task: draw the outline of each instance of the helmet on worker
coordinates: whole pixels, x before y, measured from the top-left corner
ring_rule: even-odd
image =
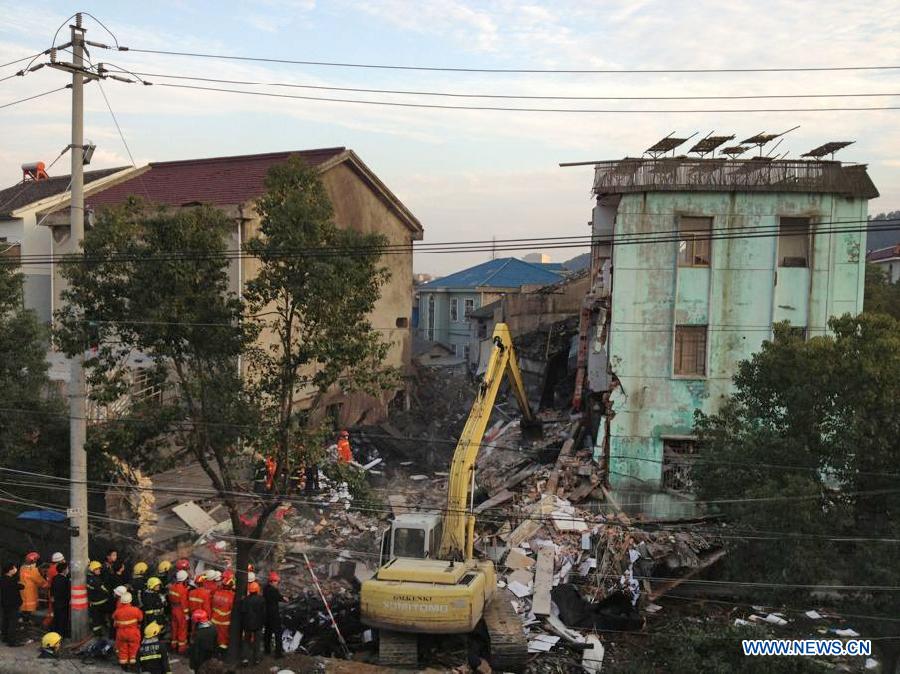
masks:
[[[133,600],[132,593],[125,591],[121,596],[119,600],[121,604],[131,604]]]
[[[39,553],[33,551],[26,554],[24,559],[26,564],[35,564],[39,561],[40,557]]]
[[[188,579],[188,575],[187,571],[183,570],[179,570],[176,574],[175,578],[177,582],[183,582],[187,580]]]
[[[344,429],[340,431],[339,436],[341,438],[349,438],[349,434],[348,430]]]
[[[149,590],[153,591],[158,590],[161,586],[161,582],[159,578],[155,577],[150,577],[147,581],[146,586]]]
[[[51,557],[51,562],[55,563],[59,563],[65,561],[65,559],[64,555],[60,552],[54,552]]]
[[[164,560],[159,562],[157,566],[157,574],[165,574],[171,570],[172,566],[171,562],[167,560]]]
[[[143,561],[139,561],[134,565],[133,570],[133,575],[143,575],[147,573],[148,569],[148,565]]]
[[[271,571],[268,575],[268,582],[271,583],[276,583],[280,581],[280,577],[278,573],[274,571]]]
[[[144,629],[144,638],[149,639],[158,637],[162,630],[161,625],[156,622],[150,622]]]
[[[102,565],[100,561],[92,560],[88,566],[88,570],[92,573],[98,573],[102,569]]]
[[[190,567],[190,561],[186,558],[181,558],[176,561],[175,566],[176,570],[188,570]]]
[[[207,611],[203,609],[197,609],[192,612],[191,619],[193,623],[201,623],[208,622],[209,618]]]

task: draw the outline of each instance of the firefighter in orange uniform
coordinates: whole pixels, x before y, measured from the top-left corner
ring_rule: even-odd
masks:
[[[353,458],[352,452],[349,440],[349,432],[346,430],[342,430],[339,435],[339,438],[337,443],[338,457],[340,463],[350,463]]]
[[[217,632],[217,643],[219,648],[222,653],[228,650],[230,623],[235,600],[234,588],[235,584],[233,574],[227,571],[222,574],[221,586],[213,593],[211,601],[212,608],[211,621]]]
[[[60,552],[54,552],[51,558],[51,562],[47,570],[46,580],[48,588],[52,588],[53,580],[57,573],[57,565],[65,560],[64,555]],[[49,627],[53,622],[54,613],[53,600],[53,595],[52,591],[48,591],[48,611],[43,623],[44,627]]]
[[[20,593],[22,602],[20,611],[29,616],[37,610],[39,591],[48,587],[47,581],[43,576],[37,566],[40,557],[37,552],[29,552],[25,557],[24,562],[21,567],[19,581],[23,588]]]
[[[187,625],[189,610],[189,592],[186,582],[188,577],[187,570],[178,570],[175,576],[175,582],[169,586],[168,597],[171,613],[171,638],[170,645],[173,652],[186,653],[188,644]]]
[[[201,574],[195,578],[195,587],[189,590],[189,615],[193,615],[193,611],[201,610],[205,612],[207,616],[211,615],[211,592],[205,586],[206,580],[205,575]]]
[[[132,595],[126,591],[120,598],[120,604],[113,614],[113,618],[115,630],[115,645],[120,666],[124,671],[128,671],[130,666],[135,665],[139,648],[141,644],[141,625],[143,618],[143,612],[132,604]]]

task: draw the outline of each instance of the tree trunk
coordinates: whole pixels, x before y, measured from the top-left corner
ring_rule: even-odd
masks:
[[[242,641],[241,608],[244,598],[247,594],[247,567],[251,559],[251,553],[255,545],[252,541],[237,539],[236,544],[236,557],[234,569],[235,577],[235,599],[229,631],[229,646],[227,656],[227,662],[231,665],[237,665],[242,659],[243,645]]]

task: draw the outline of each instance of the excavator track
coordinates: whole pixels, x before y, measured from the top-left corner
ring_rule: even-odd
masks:
[[[379,633],[379,664],[384,666],[407,667],[415,667],[418,662],[418,634],[390,631],[381,629]]]
[[[490,640],[491,657],[490,662],[493,669],[500,671],[518,672],[523,669],[528,658],[528,648],[521,621],[503,591],[498,590],[493,598],[485,608],[483,616]]]

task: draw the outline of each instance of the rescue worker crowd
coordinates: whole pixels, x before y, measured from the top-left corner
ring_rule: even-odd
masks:
[[[114,641],[118,662],[123,671],[162,674],[170,674],[169,653],[187,655],[191,669],[196,672],[208,660],[225,657],[229,646],[232,617],[238,614],[241,630],[241,656],[244,663],[259,663],[262,652],[281,657],[283,652],[280,604],[286,600],[279,589],[280,577],[274,570],[267,575],[267,583],[262,587],[251,566],[247,571],[247,596],[237,603],[235,599],[235,575],[232,569],[208,569],[192,575],[190,560],[182,558],[175,562],[161,561],[152,568],[140,560],[128,570],[115,549],[110,549],[103,562],[90,561],[87,571],[87,595],[90,627],[95,638]],[[41,593],[46,593],[48,611],[42,623],[49,630],[42,638],[41,658],[57,658],[63,639],[70,637],[70,595],[69,568],[62,553],[54,553],[45,572],[40,569],[38,552],[28,552],[20,569],[14,561],[4,564],[0,588],[3,641],[10,646],[22,645],[19,633],[21,623],[34,623]]]

